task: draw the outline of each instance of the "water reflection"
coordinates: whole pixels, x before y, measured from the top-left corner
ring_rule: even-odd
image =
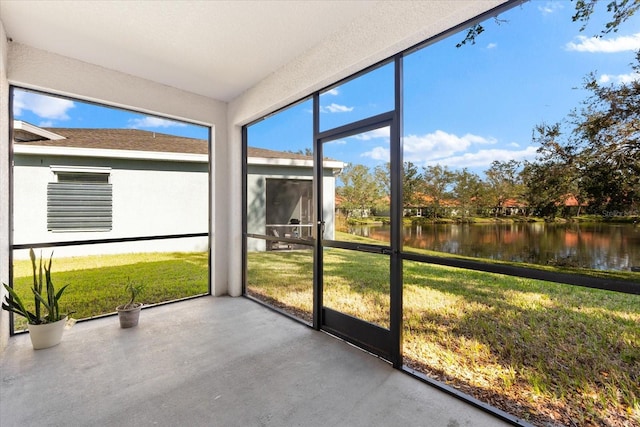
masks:
[[[404,231],[404,247],[408,252],[412,248],[432,250],[448,253],[482,258],[549,265],[554,265],[589,268],[604,270],[628,270],[640,267],[640,226],[633,224],[557,224],[535,223],[516,223],[512,224],[443,224],[406,227]],[[364,226],[350,227],[349,232],[383,241],[389,241],[389,226],[368,227]]]

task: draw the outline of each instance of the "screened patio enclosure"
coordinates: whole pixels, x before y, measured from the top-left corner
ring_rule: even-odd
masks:
[[[568,377],[557,371],[545,377],[508,363],[555,354],[550,351],[517,353],[526,347],[500,345],[510,331],[558,350],[531,326],[543,323],[551,312],[566,314],[553,332],[582,328],[604,308],[575,301],[541,297],[534,304],[520,303],[526,297],[554,288],[557,295],[579,294],[586,288],[596,293],[596,301],[609,302],[611,294],[624,294],[634,309],[638,281],[620,280],[611,272],[590,276],[454,256],[407,245],[403,227],[404,206],[416,206],[405,199],[404,168],[419,143],[431,147],[421,166],[435,153],[458,144],[493,144],[493,139],[439,129],[439,118],[496,118],[509,120],[521,109],[505,101],[506,112],[500,116],[472,96],[496,99],[493,83],[522,82],[490,74],[489,81],[474,78],[484,74],[467,50],[454,48],[473,24],[490,21],[525,2],[520,0],[370,1],[213,2],[191,1],[144,2],[76,1],[63,2],[3,0],[0,6],[0,282],[12,283],[14,238],[12,122],[12,88],[22,88],[135,111],[149,117],[122,125],[162,131],[166,118],[207,127],[210,145],[203,169],[207,179],[206,194],[198,197],[207,231],[209,293],[213,296],[248,297],[309,326],[303,330],[326,338],[318,329],[377,356],[381,366],[392,367],[514,425],[530,425],[520,416],[540,414],[538,400],[551,387],[526,390],[524,401],[512,400],[511,389],[528,373],[533,382]],[[268,328],[287,324],[268,316],[242,317],[265,308],[250,301],[229,305],[221,317],[208,317],[209,295],[188,303],[202,307],[203,322],[191,317],[175,330],[206,323],[211,341],[220,333],[238,345],[233,351],[200,340],[195,347],[201,357],[192,365],[172,358],[170,335],[152,336],[161,328],[139,329],[148,340],[160,339],[164,346],[154,346],[176,370],[157,383],[165,391],[175,385],[177,367],[189,370],[200,391],[193,401],[201,414],[224,400],[229,382],[220,393],[208,382],[212,377],[243,378],[236,368],[259,360],[272,368],[261,372],[280,373],[282,352],[272,344],[291,342],[281,333],[273,343]],[[242,406],[271,399],[275,389],[286,413],[288,402],[316,412],[320,400],[294,395],[296,379],[260,394],[241,393],[254,382],[231,381],[235,407],[231,417],[243,417]],[[362,360],[332,356],[312,339],[291,362],[298,368],[323,360],[359,374]],[[18,102],[18,111],[31,111],[41,119],[39,126],[64,125],[74,108],[65,103],[41,106]],[[11,337],[8,312],[0,312],[0,353],[14,355],[26,350]],[[73,354],[82,354],[83,332],[95,330],[87,321],[72,334]],[[361,179],[360,158],[383,185],[375,189]],[[519,24],[508,27],[522,32],[508,39],[516,44],[537,32]],[[429,72],[407,73],[410,63],[425,54]],[[364,95],[357,106],[336,100],[351,89]],[[365,218],[381,226],[354,232],[352,225]],[[484,374],[483,356],[493,363],[486,384],[473,383]],[[179,304],[148,310],[180,317]],[[419,135],[408,130],[412,120],[433,126]],[[489,41],[476,48],[488,59],[497,52]],[[198,378],[196,366],[215,367],[215,375]],[[327,384],[310,381],[308,390],[322,396]],[[69,375],[78,391],[90,387],[82,377]],[[458,377],[446,369],[463,366],[476,370]],[[438,337],[425,345],[416,337],[427,330]],[[460,81],[477,84],[465,93],[454,92]],[[430,54],[443,40],[451,51]],[[148,225],[155,216],[142,213],[136,220]],[[496,313],[509,313],[503,318],[473,318]],[[467,348],[483,357],[461,358]],[[274,118],[281,118],[282,127],[268,129]],[[102,318],[94,328],[108,328],[108,318]],[[402,403],[384,412],[402,414]],[[366,421],[376,424],[371,412],[361,412]],[[621,418],[636,410],[627,402]],[[556,413],[541,414],[550,426]],[[618,327],[634,313],[615,318]],[[423,110],[406,108],[410,102],[419,102]],[[271,375],[261,386],[285,377]],[[520,411],[516,416],[493,405]],[[608,385],[614,376],[598,378]],[[633,362],[636,352],[622,355]],[[349,409],[338,405],[349,420]],[[138,345],[126,336],[125,345]],[[267,151],[290,154],[272,156]],[[179,201],[170,209],[181,210]]]
[[[266,210],[267,234],[271,234],[284,237],[311,238],[312,216],[312,181],[299,180],[267,179],[266,196]]]

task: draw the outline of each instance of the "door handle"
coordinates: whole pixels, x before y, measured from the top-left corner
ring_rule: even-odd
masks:
[[[382,254],[389,255],[393,254],[393,250],[389,248],[382,248],[370,246],[363,246],[359,245],[355,247],[357,250],[365,252]]]

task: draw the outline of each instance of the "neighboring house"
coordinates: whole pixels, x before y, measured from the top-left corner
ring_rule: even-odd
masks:
[[[208,141],[133,129],[40,128],[25,122],[14,121],[14,237],[14,244],[28,244],[106,239],[114,239],[208,233],[209,184],[208,179]],[[281,230],[282,234],[307,236],[311,230],[312,206],[312,157],[297,154],[249,148],[248,208],[252,211],[250,232],[270,235]],[[55,248],[57,256],[93,253],[108,253],[180,251],[203,251],[207,249],[207,236]],[[325,194],[331,198],[324,203],[327,209],[333,208],[333,171],[341,168],[342,162],[333,162],[325,172]],[[299,223],[296,228],[282,227],[293,221]],[[15,254],[16,258],[26,257],[26,250]],[[264,244],[253,249],[265,249]]]
[[[307,238],[312,235],[313,221],[313,156],[249,147],[247,158],[247,233],[280,237]],[[345,167],[343,162],[328,159],[323,161],[323,190],[324,234],[325,238],[333,239],[335,232],[335,176]],[[248,239],[248,250],[251,251],[275,248],[280,246],[271,246],[263,239]]]

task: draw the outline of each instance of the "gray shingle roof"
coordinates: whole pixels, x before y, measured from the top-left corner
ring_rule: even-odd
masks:
[[[183,137],[136,129],[106,129],[84,128],[42,128],[67,138],[60,140],[36,139],[30,138],[28,132],[14,133],[15,142],[22,145],[28,145],[101,149],[128,150],[154,152],[164,152],[198,154],[208,154],[208,141],[200,139]],[[296,159],[303,160],[311,160],[313,156],[307,156],[301,154],[249,147],[247,154],[251,157]]]

